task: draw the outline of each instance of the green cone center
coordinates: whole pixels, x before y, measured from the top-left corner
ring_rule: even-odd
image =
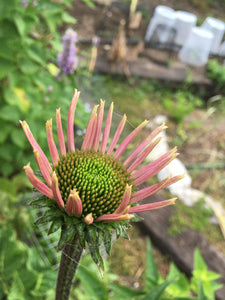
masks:
[[[59,182],[59,188],[65,204],[67,200],[71,190],[76,189],[82,202],[83,210],[81,218],[92,212],[94,219],[104,214],[110,214],[114,212],[122,200],[126,185],[131,183],[129,173],[124,169],[120,163],[111,156],[96,152],[91,151],[85,152],[83,151],[69,152],[66,156],[61,157],[55,169]]]

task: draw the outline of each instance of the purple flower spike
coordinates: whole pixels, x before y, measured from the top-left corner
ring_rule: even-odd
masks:
[[[77,38],[77,34],[74,30],[70,29],[67,29],[62,39],[63,46],[63,50],[62,52],[58,54],[58,64],[59,68],[63,71],[64,74],[73,74],[75,69],[76,69],[78,63],[76,55],[76,44],[78,40]]]

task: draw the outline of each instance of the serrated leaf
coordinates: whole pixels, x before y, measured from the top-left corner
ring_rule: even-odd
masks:
[[[61,233],[57,248],[59,249],[57,250],[62,250],[62,249],[65,245],[67,237],[67,230],[66,226],[63,225],[61,231]]]
[[[58,219],[53,220],[48,231],[48,235],[49,235],[57,231],[61,228],[63,221],[61,218],[56,218]]]
[[[111,246],[112,236],[111,232],[107,231],[106,230],[103,234],[103,240],[105,248],[107,254],[110,255],[111,250]]]

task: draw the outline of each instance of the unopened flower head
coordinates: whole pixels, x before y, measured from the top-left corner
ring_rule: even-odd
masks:
[[[59,68],[63,71],[64,74],[72,74],[76,68],[78,63],[77,58],[76,52],[77,34],[72,28],[66,30],[65,34],[62,39],[63,46],[63,50],[58,56],[58,64]]]
[[[34,138],[26,121],[21,121],[22,126],[28,140],[32,146],[37,164],[43,176],[43,181],[37,177],[29,164],[24,167],[27,176],[34,187],[57,204],[58,208],[65,214],[88,225],[97,222],[117,222],[131,219],[136,212],[146,211],[163,207],[174,203],[175,199],[171,199],[155,203],[137,205],[140,200],[144,199],[182,178],[182,176],[169,177],[158,183],[139,190],[136,188],[155,175],[173,159],[177,156],[176,147],[156,160],[141,167],[142,162],[159,142],[161,138],[156,138],[159,133],[167,127],[163,124],[148,135],[129,156],[123,159],[123,154],[132,141],[148,122],[144,121],[135,129],[118,145],[118,141],[123,130],[126,120],[126,115],[123,116],[111,141],[109,140],[113,111],[113,102],[107,114],[105,125],[103,127],[104,101],[94,107],[87,126],[81,149],[76,149],[74,133],[74,116],[79,94],[76,89],[70,105],[67,123],[67,147],[65,141],[61,120],[60,109],[56,109],[56,125],[58,138],[59,152],[53,137],[52,126],[52,120],[47,121],[46,126],[47,140],[52,162],[50,163],[40,146]]]

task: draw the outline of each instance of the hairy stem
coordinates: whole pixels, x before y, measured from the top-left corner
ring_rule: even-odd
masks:
[[[66,244],[63,249],[62,252],[58,275],[57,283],[56,288],[56,295],[55,300],[68,300],[70,292],[73,279],[80,260],[83,249],[81,246],[77,237],[77,235],[76,234],[71,242]]]

